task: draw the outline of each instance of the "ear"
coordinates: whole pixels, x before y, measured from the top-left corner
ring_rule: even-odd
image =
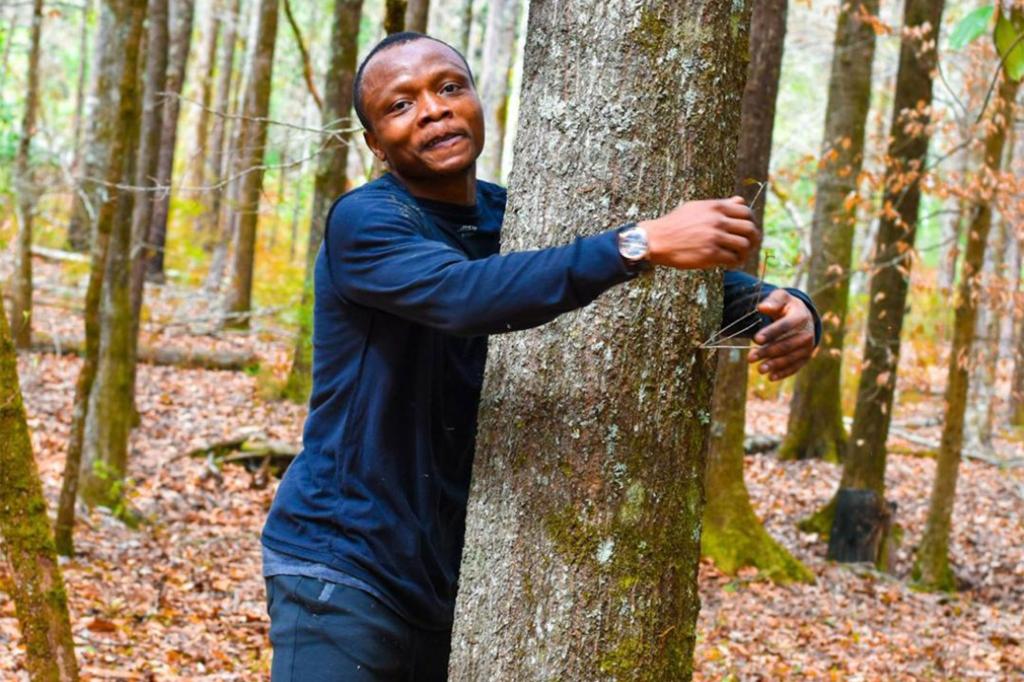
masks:
[[[363,135],[365,142],[375,156],[382,162],[386,162],[386,155],[376,136],[372,131],[364,130]]]

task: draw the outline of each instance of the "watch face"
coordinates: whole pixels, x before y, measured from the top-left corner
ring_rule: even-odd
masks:
[[[628,260],[634,261],[644,259],[648,254],[648,245],[646,237],[643,231],[636,229],[632,229],[621,232],[619,246],[620,254]]]

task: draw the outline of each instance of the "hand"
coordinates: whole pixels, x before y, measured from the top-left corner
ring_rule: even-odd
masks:
[[[754,341],[760,346],[751,351],[748,361],[752,363],[763,361],[759,367],[760,374],[770,374],[771,381],[778,381],[795,373],[809,360],[813,352],[815,339],[813,316],[804,302],[783,289],[776,289],[757,306],[757,310],[771,317],[775,321],[754,335]]]
[[[742,197],[736,196],[729,199],[684,202],[671,212],[659,218],[638,224],[647,231],[650,263],[681,269],[700,269],[716,267],[738,268],[745,262],[748,254],[760,241],[760,235],[752,220],[752,214]]]

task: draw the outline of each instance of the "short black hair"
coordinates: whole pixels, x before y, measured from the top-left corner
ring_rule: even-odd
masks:
[[[363,106],[362,95],[362,82],[365,69],[371,61],[378,53],[391,47],[423,39],[431,40],[446,46],[458,55],[465,66],[470,78],[470,82],[475,86],[475,82],[472,71],[464,55],[456,48],[444,41],[422,33],[410,31],[404,31],[390,34],[377,43],[370,51],[360,64],[357,70],[353,83],[353,105],[357,116],[364,129],[371,130],[370,124]]]

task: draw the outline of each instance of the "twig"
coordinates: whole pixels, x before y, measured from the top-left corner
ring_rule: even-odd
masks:
[[[290,0],[284,0],[284,10],[288,21],[292,29],[303,63],[303,75],[310,94],[313,98],[317,106],[318,110],[322,111],[324,106],[322,98],[315,84],[313,76],[313,71],[309,53],[307,49],[300,29],[294,17]]]

